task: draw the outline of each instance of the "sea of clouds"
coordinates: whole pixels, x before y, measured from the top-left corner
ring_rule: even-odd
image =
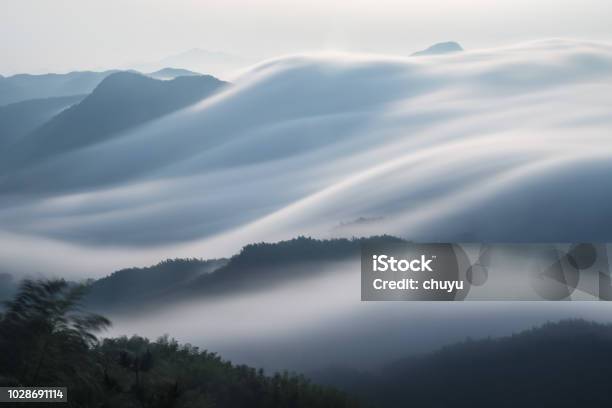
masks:
[[[226,91],[187,108],[123,133],[107,142],[59,155],[35,165],[0,173],[0,257],[3,269],[13,273],[59,274],[70,277],[97,277],[122,267],[148,265],[168,257],[217,257],[235,254],[245,243],[275,241],[305,235],[324,238],[392,234],[419,241],[567,242],[612,240],[612,137],[612,45],[562,40],[547,40],[500,48],[462,52],[443,56],[403,57],[330,53],[292,56],[266,61],[247,70]]]

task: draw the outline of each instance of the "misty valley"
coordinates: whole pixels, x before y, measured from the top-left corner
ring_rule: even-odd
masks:
[[[482,303],[360,302],[358,297],[360,245],[401,241],[389,235],[358,240],[318,240],[303,238],[271,244],[251,244],[231,258],[214,260],[184,259],[167,260],[151,267],[122,269],[108,276],[82,283],[59,280],[16,282],[4,288],[6,303],[0,326],[4,347],[10,346],[14,353],[3,355],[3,382],[68,384],[73,399],[82,405],[99,404],[113,406],[136,403],[152,406],[179,406],[196,397],[201,403],[228,406],[396,406],[408,399],[419,406],[449,405],[457,397],[486,407],[499,397],[498,392],[488,392],[509,381],[522,385],[521,394],[503,395],[508,404],[517,404],[526,397],[552,405],[564,400],[576,382],[572,373],[576,366],[585,366],[581,382],[604,381],[608,365],[600,361],[612,353],[612,325],[582,321],[581,314],[606,320],[607,308],[590,302],[573,307],[533,303],[496,305],[483,310]],[[71,327],[84,334],[106,328],[97,335],[79,340]],[[578,400],[595,404],[601,396],[590,393]],[[560,392],[543,397],[540,387],[553,387]],[[60,361],[78,358],[81,365],[66,367]],[[75,369],[89,377],[74,383]],[[54,316],[64,322],[59,327],[47,320]],[[479,379],[479,393],[471,386],[474,377]],[[38,339],[49,338],[44,353]],[[60,357],[41,357],[56,349]],[[55,302],[64,302],[65,307],[49,308]],[[97,314],[80,317],[84,309]],[[537,327],[520,332],[526,324]],[[585,370],[596,365],[603,371]],[[531,378],[527,384],[519,380],[525,377]],[[548,375],[553,366],[557,376]],[[451,392],[435,392],[441,387]]]

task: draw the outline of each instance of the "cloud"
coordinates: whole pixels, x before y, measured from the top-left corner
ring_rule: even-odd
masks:
[[[104,258],[118,252],[127,266],[166,256],[227,256],[248,242],[278,240],[305,234],[321,237],[393,233],[410,239],[446,241],[465,240],[524,241],[611,240],[612,228],[604,221],[611,218],[609,174],[612,85],[612,47],[605,44],[555,40],[444,56],[405,58],[331,53],[283,57],[262,63],[241,76],[231,89],[181,111],[126,132],[108,142],[58,156],[55,160],[0,176],[0,193],[5,200],[0,210],[1,239],[5,243],[18,236],[33,252],[42,242],[73,247],[73,261],[87,276],[101,273],[90,261],[92,253]],[[372,223],[350,223],[361,217],[372,218]]]

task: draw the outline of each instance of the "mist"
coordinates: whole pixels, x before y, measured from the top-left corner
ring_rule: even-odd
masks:
[[[0,242],[13,272],[34,271],[42,262],[48,270],[59,271],[66,267],[90,278],[110,273],[120,263],[124,266],[151,264],[167,257],[228,257],[250,242],[272,242],[304,235],[322,238],[394,234],[414,241],[565,242],[610,240],[610,190],[608,180],[610,165],[609,116],[612,48],[603,44],[559,40],[527,43],[510,47],[467,52],[445,56],[404,58],[332,53],[277,58],[258,65],[239,78],[231,87],[197,104],[122,133],[109,140],[31,164],[12,162],[9,149],[0,167]],[[61,248],[71,252],[70,266],[49,248]],[[20,254],[37,253],[36,259]]]
[[[612,321],[612,306],[605,302],[510,302],[488,301],[444,302],[360,302],[360,288],[359,261],[348,261],[341,263],[310,265],[316,272],[312,278],[293,280],[289,283],[246,293],[242,292],[208,299],[184,301],[173,306],[134,315],[122,313],[110,316],[115,324],[105,335],[112,336],[137,334],[155,338],[167,334],[181,341],[214,351],[233,362],[265,368],[269,371],[280,370],[311,372],[337,367],[345,367],[361,370],[376,370],[398,359],[435,350],[442,346],[471,338],[495,337],[512,334],[531,326],[561,319],[578,318],[604,322]]]

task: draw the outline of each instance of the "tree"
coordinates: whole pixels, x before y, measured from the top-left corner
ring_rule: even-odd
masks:
[[[99,315],[86,312],[81,309],[80,302],[86,290],[85,286],[69,283],[63,280],[24,280],[14,298],[6,303],[4,313],[0,314],[0,369],[1,381],[7,385],[33,386],[38,385],[77,385],[84,390],[94,386],[99,380],[88,376],[92,364],[96,364],[91,348],[98,342],[95,333],[109,326],[110,321]]]
[[[23,282],[13,300],[6,303],[4,313],[0,313],[0,386],[60,386],[68,388],[68,406],[83,408],[187,408],[219,406],[234,408],[247,406],[257,408],[356,407],[357,403],[337,391],[312,384],[302,377],[285,373],[271,378],[247,366],[235,366],[218,355],[188,344],[182,345],[166,336],[154,342],[139,336],[97,339],[96,333],[111,324],[106,318],[82,310],[79,304],[86,288],[60,280],[34,281],[28,280]]]

